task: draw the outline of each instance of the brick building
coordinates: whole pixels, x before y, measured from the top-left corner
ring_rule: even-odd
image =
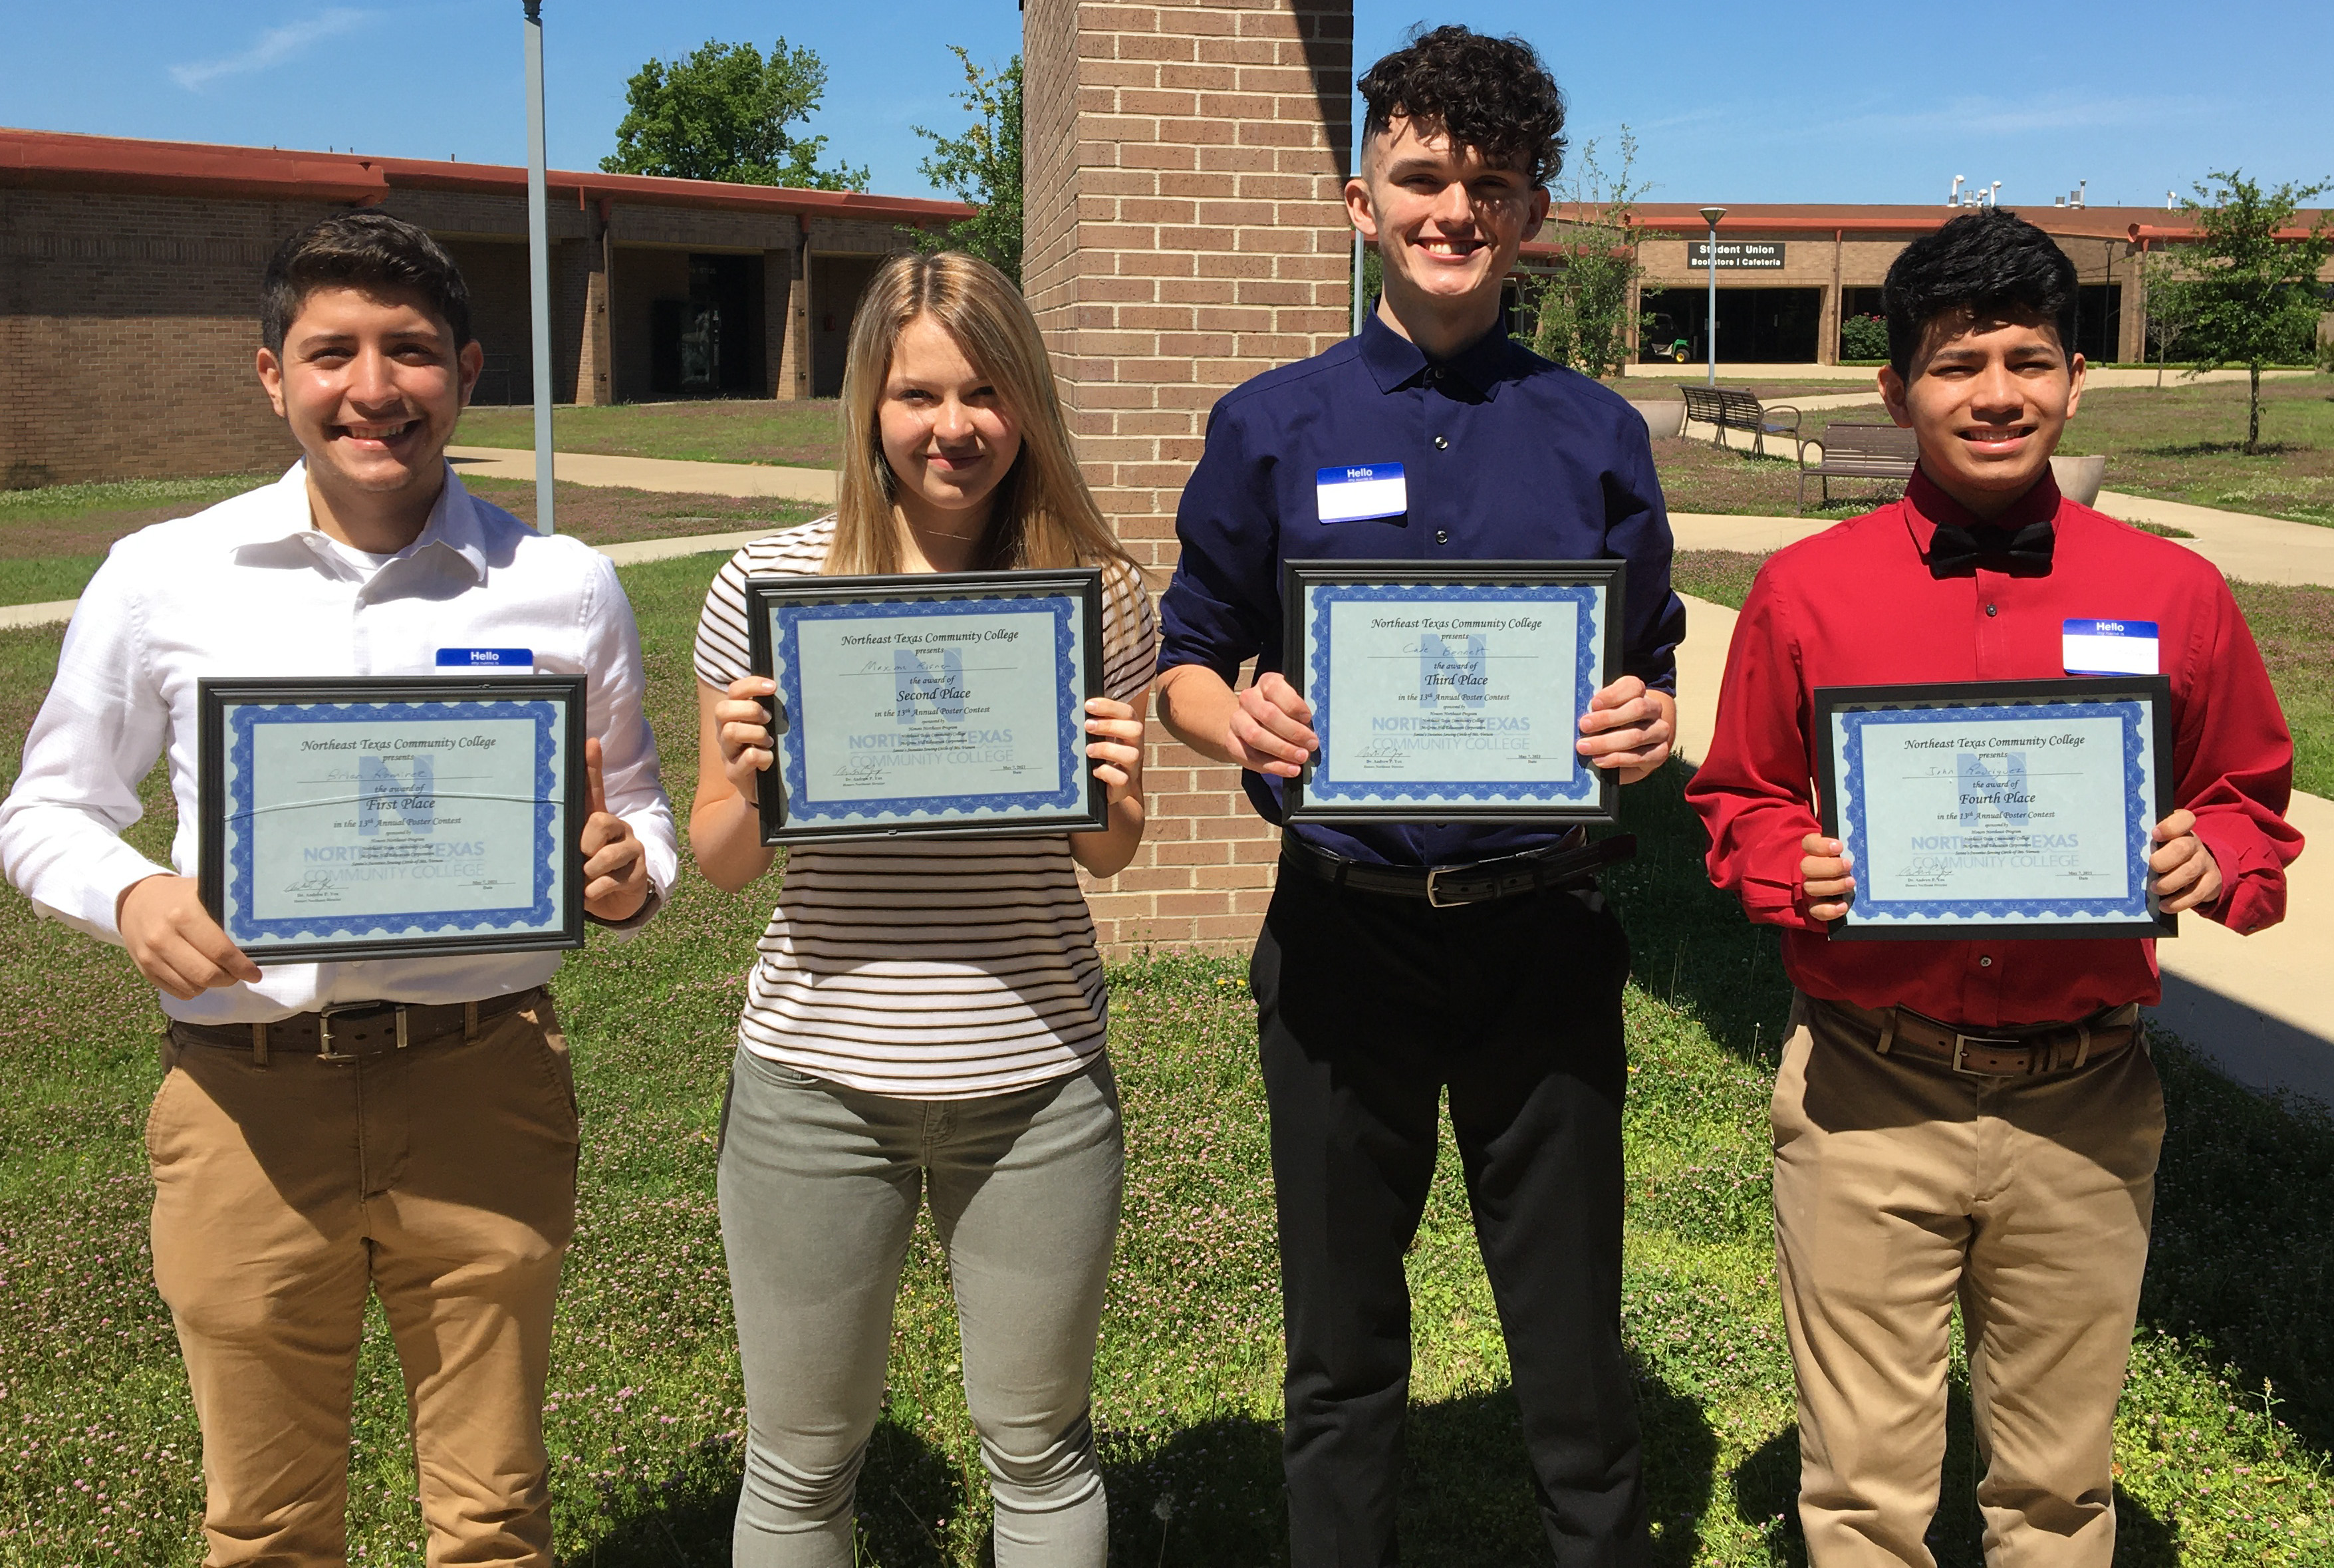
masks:
[[[1718,227],[1718,356],[1721,363],[1837,363],[1843,320],[1881,313],[1880,287],[1888,268],[1906,244],[1957,215],[1952,207],[1752,205],[1729,207]],[[2146,310],[2146,260],[2186,241],[2193,232],[2185,214],[2160,208],[2057,205],[2012,208],[2052,236],[2075,266],[2078,281],[2077,349],[2093,362],[2138,362],[2155,352]],[[1636,285],[1636,310],[1655,319],[1640,335],[1641,359],[1703,363],[1706,354],[1709,229],[1697,207],[1648,203],[1636,209],[1643,274]],[[1526,247],[1522,270],[1538,273],[1558,265],[1562,247],[1550,236]],[[2334,284],[2334,263],[2321,274]]]
[[[475,329],[487,357],[478,401],[521,404],[533,399],[524,168],[0,130],[0,481],[14,486],[240,469],[289,460],[293,448],[255,384],[258,282],[267,256],[286,234],[336,209],[377,207],[425,226],[455,255],[475,295]],[[952,202],[555,170],[549,177],[555,401],[593,404],[666,396],[811,397],[837,391],[851,309],[881,256],[902,247],[902,226],[938,227],[970,211]]]

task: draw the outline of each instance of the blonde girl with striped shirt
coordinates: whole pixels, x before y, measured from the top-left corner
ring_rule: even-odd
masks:
[[[744,584],[748,576],[1098,566],[1104,570],[1105,696],[1087,702],[1088,753],[1110,801],[1106,830],[1040,838],[891,841],[795,847],[750,976],[725,1115],[719,1186],[748,1402],[747,1455],[732,1554],[739,1568],[850,1568],[857,1471],[880,1409],[897,1281],[920,1202],[930,1201],[959,1306],[966,1390],[994,1501],[998,1568],[1102,1568],[1107,1555],[1107,1512],[1089,1418],[1090,1371],[1122,1192],[1123,1145],[1115,1085],[1104,1051],[1106,1002],[1092,922],[1075,871],[1108,878],[1129,863],[1143,835],[1142,737],[1158,628],[1140,576],[1080,477],[1042,340],[1017,291],[986,263],[949,253],[892,258],[879,271],[854,317],[843,397],[844,448],[835,514],[739,550],[709,591],[697,642],[702,766],[690,828],[698,866],[719,887],[739,891],[770,868],[755,807],[757,776],[774,760],[762,706],[775,688],[749,671]]]

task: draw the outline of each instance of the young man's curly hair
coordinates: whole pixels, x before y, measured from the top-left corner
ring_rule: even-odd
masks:
[[[1544,186],[1560,171],[1564,148],[1565,103],[1560,90],[1531,45],[1518,37],[1495,38],[1451,24],[1416,36],[1405,47],[1382,58],[1362,77],[1358,86],[1366,106],[1364,141],[1389,129],[1394,119],[1407,118],[1424,134],[1440,130],[1456,148],[1472,148],[1487,165],[1517,169],[1534,186]]]

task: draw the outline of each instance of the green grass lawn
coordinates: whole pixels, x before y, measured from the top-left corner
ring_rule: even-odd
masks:
[[[2295,741],[2295,787],[2322,796],[2334,797],[2334,588],[2233,582],[2229,586],[2257,641]],[[1765,553],[1720,551],[1688,551],[1674,557],[1673,580],[1678,591],[1739,610]]]
[[[562,1558],[599,1568],[724,1563],[743,1406],[714,1204],[714,1127],[745,970],[776,884],[728,897],[692,876],[638,941],[619,946],[599,932],[557,981],[584,1111],[582,1217],[562,1299],[547,1417]],[[155,1079],[152,999],[125,959],[0,897],[0,967],[16,1001],[0,1032],[0,1562],[31,1567],[198,1562],[198,1438],[145,1249],[149,1187],[139,1132]],[[1706,887],[1677,769],[1630,790],[1625,809],[1644,851],[1610,880],[1635,941],[1625,1323],[1645,1423],[1658,1561],[1669,1568],[1802,1563],[1789,1510],[1797,1467],[1789,1368],[1770,1269],[1765,1109],[1787,995],[1772,942]],[[1278,1450],[1279,1317],[1265,1125],[1242,966],[1230,959],[1161,958],[1114,967],[1112,1040],[1128,1121],[1129,1186],[1095,1389],[1117,1563],[1234,1568],[1284,1561]],[[2167,1044],[2159,1053],[2173,1109],[2143,1327],[2117,1431],[2126,1563],[2145,1567],[2334,1563],[2334,1126],[2315,1111],[2252,1098]],[[1403,1525],[1406,1562],[1484,1568],[1545,1563],[1498,1327],[1448,1145],[1410,1270],[1419,1345]],[[859,1490],[865,1561],[886,1568],[981,1563],[988,1507],[962,1397],[946,1271],[928,1226],[919,1232],[902,1288],[885,1409]],[[377,1316],[361,1358],[352,1511],[352,1562],[413,1563],[421,1551],[399,1377]],[[688,640],[714,557],[628,568],[673,796],[687,801],[695,765]],[[57,631],[0,632],[0,784],[53,668]],[[1940,1559],[1959,1568],[1978,1563],[1964,1370],[1957,1363]],[[132,839],[158,853],[172,823],[157,778]]]
[[[835,399],[759,400],[732,399],[601,406],[562,406],[555,410],[555,442],[559,451],[680,459],[832,467],[837,464],[839,405]],[[530,449],[534,442],[532,409],[527,408],[472,408],[465,412],[454,438],[455,444]]]
[[[0,606],[76,599],[115,540],[153,523],[187,515],[275,478],[265,474],[186,480],[145,480],[53,486],[29,491],[0,492]],[[807,520],[826,509],[816,505],[770,498],[667,493],[560,483],[555,493],[559,531],[593,544],[732,533],[761,526],[782,527]],[[467,475],[463,482],[475,494],[532,524],[536,512],[533,482]]]
[[[2086,395],[2060,447],[2069,455],[2107,454],[2107,489],[2334,526],[2334,377],[2320,375],[2264,380],[2262,386],[2262,450],[2251,457],[2241,452],[2246,427],[2247,390],[2243,382],[2182,383],[2175,370],[2162,388],[2107,388]]]
[[[2246,390],[2242,382],[2183,384],[2175,369],[2161,390],[2146,387],[2104,389],[2086,394],[2060,447],[2067,455],[2107,455],[2105,489],[2320,524],[2334,524],[2334,378],[2320,375],[2263,381],[2262,451],[2249,458],[2240,451],[2245,426]],[[1654,456],[1668,504],[1675,512],[1790,515],[1798,486],[1795,449],[1789,438],[1770,438],[1766,458],[1715,447],[1704,438],[1656,439]],[[1831,490],[1842,504],[1819,507],[1818,482],[1810,479],[1807,515],[1845,517],[1901,495],[1901,486],[1873,481],[1834,480]],[[1868,406],[1806,411],[1800,428],[1813,437],[1830,422],[1889,423],[1876,399]]]

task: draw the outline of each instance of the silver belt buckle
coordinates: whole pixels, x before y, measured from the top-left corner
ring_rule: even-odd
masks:
[[[1454,898],[1446,900],[1441,894],[1441,880],[1446,874],[1463,871],[1471,868],[1461,867],[1436,867],[1428,869],[1426,881],[1426,898],[1430,907],[1435,909],[1463,907],[1467,900]]]
[[[320,1037],[318,1062],[332,1063],[350,1063],[359,1059],[355,1054],[336,1053],[333,1049],[333,1017],[352,1015],[379,1015],[383,1009],[394,1010],[397,1050],[404,1050],[408,1043],[407,1005],[375,1002],[333,1005],[318,1009]]]
[[[2031,1053],[2031,1046],[2014,1038],[1965,1034],[1956,1031],[1954,1037],[1954,1049],[1951,1065],[1953,1071],[1971,1076],[2006,1076],[2000,1073],[1980,1072],[1963,1065],[1965,1049],[1971,1044],[2011,1050],[2022,1050]]]

